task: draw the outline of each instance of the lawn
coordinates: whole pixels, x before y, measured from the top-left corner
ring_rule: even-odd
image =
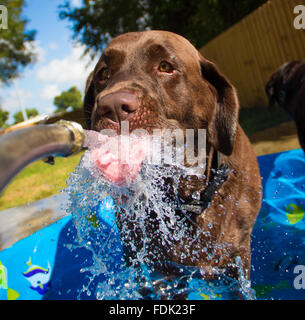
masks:
[[[53,195],[59,192],[66,187],[66,181],[70,173],[74,171],[75,166],[79,163],[82,153],[66,158],[55,158],[55,165],[49,165],[40,160],[31,164],[25,168],[13,179],[0,196],[0,210],[2,210],[16,206],[22,205],[30,202],[39,200]]]

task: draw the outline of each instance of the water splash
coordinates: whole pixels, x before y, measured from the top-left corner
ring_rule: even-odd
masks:
[[[189,217],[175,215],[177,203],[175,196],[178,192],[180,178],[195,174],[200,176],[201,174],[183,165],[157,165],[144,160],[139,174],[135,178],[119,186],[109,181],[97,167],[92,152],[94,145],[89,145],[89,150],[85,152],[80,163],[67,181],[68,186],[65,191],[69,194],[70,202],[69,208],[77,234],[76,243],[66,245],[72,250],[79,248],[85,248],[91,252],[93,263],[79,272],[89,272],[88,284],[80,288],[80,294],[86,292],[88,296],[93,295],[98,299],[170,299],[182,297],[192,299],[236,299],[241,297],[245,299],[254,299],[255,295],[248,281],[243,274],[241,260],[235,261],[241,278],[234,280],[221,275],[213,282],[207,282],[202,279],[203,272],[200,268],[187,266],[167,261],[162,265],[162,269],[169,267],[173,276],[165,277],[164,273],[160,273],[160,263],[156,262],[163,253],[157,250],[150,252],[153,233],[147,226],[152,226],[156,224],[161,236],[158,240],[161,247],[170,249],[173,243],[183,242],[184,238],[188,236],[184,224]],[[111,230],[107,238],[101,238],[107,228],[100,212],[101,204],[103,204],[104,214],[108,212],[110,216],[106,220]],[[103,273],[105,279],[97,284],[94,293],[89,288],[91,283]],[[113,265],[117,263],[118,255],[124,268],[113,269]],[[197,237],[203,232],[210,232],[196,228]],[[123,250],[122,243],[129,244]],[[106,210],[105,203],[110,207]],[[128,259],[123,257],[127,253]]]

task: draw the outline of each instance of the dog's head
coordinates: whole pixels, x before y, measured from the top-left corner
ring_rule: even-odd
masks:
[[[289,63],[286,63],[283,65],[274,72],[270,77],[270,78],[266,84],[265,89],[266,94],[268,99],[268,105],[269,109],[274,107],[276,103],[281,104],[283,101],[284,97],[283,92],[284,94],[284,89],[285,79],[286,79],[289,72]]]
[[[123,34],[114,39],[104,51],[96,66],[87,81],[84,103],[86,122],[89,129],[100,131],[104,129],[113,129],[120,134],[120,123],[128,120],[130,131],[141,128],[150,132],[154,129],[176,128],[189,129],[207,129],[207,137],[210,144],[217,150],[228,156],[232,153],[237,123],[239,106],[236,93],[234,88],[213,63],[205,59],[185,38],[169,32],[161,31],[147,31],[143,32]]]
[[[298,89],[304,75],[305,66],[303,61],[297,60],[293,60],[295,61],[286,62],[275,71],[270,77],[265,87],[265,91],[267,96],[270,108],[274,107],[276,103],[283,108],[293,117],[293,112],[286,103],[288,99],[294,97],[289,97],[290,91],[294,92]]]

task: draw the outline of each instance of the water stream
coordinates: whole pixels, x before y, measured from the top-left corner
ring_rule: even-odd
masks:
[[[69,194],[70,205],[67,210],[71,213],[77,236],[75,242],[71,244],[67,243],[66,247],[72,251],[78,248],[85,248],[91,252],[93,262],[79,271],[89,273],[88,283],[81,288],[79,292],[94,296],[99,299],[172,299],[181,297],[191,299],[255,299],[255,293],[250,287],[250,282],[244,277],[240,260],[235,261],[239,271],[239,280],[233,280],[220,275],[217,279],[208,282],[202,279],[203,271],[196,267],[179,264],[169,261],[158,261],[162,254],[157,250],[150,252],[151,237],[155,237],[156,233],[150,230],[149,219],[157,221],[159,241],[163,248],[170,248],[188,236],[185,227],[185,222],[189,217],[175,214],[177,202],[174,196],[177,192],[180,178],[195,174],[194,170],[180,164],[170,165],[162,165],[151,163],[148,159],[147,155],[136,178],[121,185],[114,184],[98,169],[93,154],[96,144],[91,144],[83,156],[79,164],[71,175],[67,182],[68,186],[65,192]],[[166,270],[170,270],[169,275],[165,276],[159,272],[160,266]],[[102,275],[102,280],[97,281],[97,285],[92,289],[91,283]],[[209,231],[196,228],[198,234]],[[127,249],[123,249],[123,243],[127,244]],[[140,238],[135,240],[135,233]],[[169,190],[168,180],[171,181]]]

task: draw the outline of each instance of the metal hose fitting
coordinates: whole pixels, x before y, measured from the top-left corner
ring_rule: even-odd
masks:
[[[61,120],[56,123],[48,125],[36,125],[0,135],[0,192],[19,171],[28,164],[40,158],[55,157],[57,156],[66,157],[76,153],[82,150],[85,139],[85,134],[83,129],[80,124],[69,121]]]

